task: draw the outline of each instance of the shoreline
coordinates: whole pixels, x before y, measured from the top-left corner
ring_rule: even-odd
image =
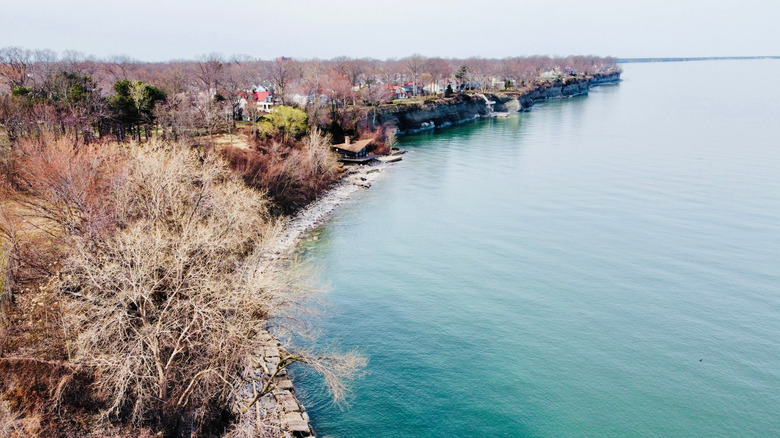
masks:
[[[251,359],[253,366],[247,373],[244,384],[239,390],[239,395],[233,404],[234,412],[239,413],[257,393],[257,382],[274,379],[275,390],[258,399],[252,410],[239,415],[238,428],[253,428],[260,424],[278,431],[277,436],[316,437],[306,407],[295,397],[295,387],[286,370],[282,369],[274,374],[284,347],[270,332],[266,331],[262,335],[265,342],[265,348]],[[349,201],[352,196],[362,189],[369,189],[395,162],[380,162],[346,167],[344,175],[318,199],[281,224],[281,231],[266,248],[263,270],[276,268],[291,257],[308,234],[325,225],[337,208]],[[418,127],[398,132],[399,136],[456,125],[483,118],[506,117],[511,114],[528,111],[539,101],[572,97],[587,94],[590,87],[618,83],[621,79],[619,74],[600,81],[590,81],[576,84],[577,89],[572,89],[568,92],[552,92],[541,88],[499,102],[502,111],[487,110],[469,111],[459,117],[452,117],[438,123],[432,119],[421,122]],[[478,101],[481,108],[487,102],[486,98]],[[514,105],[507,106],[514,99]]]
[[[391,162],[380,162],[372,164],[350,166],[345,168],[345,173],[339,181],[319,198],[305,207],[293,217],[285,221],[281,235],[270,246],[267,256],[272,260],[283,259],[293,253],[299,242],[306,237],[306,234],[322,226],[336,209],[350,199],[354,194],[362,189],[367,189],[383,175],[385,171],[395,163]]]
[[[403,102],[398,104],[380,106],[375,116],[377,125],[389,124],[395,126],[395,135],[406,135],[465,123],[497,113],[505,113],[509,114],[529,111],[537,103],[552,99],[564,99],[588,94],[590,89],[597,86],[620,83],[621,72],[595,74],[591,76],[572,78],[557,78],[552,80],[537,82],[522,89],[497,92],[485,92],[459,93],[450,97]]]
[[[237,430],[259,430],[261,425],[266,430],[272,430],[273,436],[286,437],[314,437],[315,434],[305,407],[295,396],[295,388],[286,369],[276,370],[286,348],[267,329],[260,334],[264,342],[264,349],[249,359],[252,365],[242,376],[245,383],[238,390],[238,395],[232,404],[232,409],[239,419],[236,425]],[[279,268],[280,264],[289,259],[309,233],[325,225],[335,210],[347,202],[360,190],[367,189],[384,174],[395,162],[379,162],[374,164],[347,167],[343,176],[319,198],[304,208],[294,216],[283,222],[281,231],[267,247],[262,271]],[[257,399],[252,408],[242,413],[243,409],[255,399],[259,389],[258,382],[268,381],[273,380],[274,388],[270,393]]]

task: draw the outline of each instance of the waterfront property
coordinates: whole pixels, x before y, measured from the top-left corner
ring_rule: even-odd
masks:
[[[373,139],[360,140],[355,142],[351,142],[350,137],[347,136],[344,143],[333,145],[332,148],[335,152],[339,154],[339,160],[343,162],[350,162],[363,163],[371,160],[375,158],[373,155],[367,155],[367,148],[373,141]]]

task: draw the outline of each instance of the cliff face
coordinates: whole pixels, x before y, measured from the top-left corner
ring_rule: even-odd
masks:
[[[436,127],[444,127],[488,115],[489,111],[484,99],[463,94],[455,97],[420,103],[405,104],[380,107],[377,114],[377,120],[379,124],[389,123],[396,126],[398,134],[412,133]]]
[[[591,86],[620,82],[620,73],[609,74],[599,74],[586,78],[566,78],[538,84],[532,88],[514,92],[508,92],[497,95],[488,94],[484,96],[480,94],[470,95],[462,94],[455,97],[430,101],[423,103],[416,103],[382,106],[377,111],[377,124],[389,123],[397,127],[397,134],[406,134],[453,125],[489,115],[491,111],[504,112],[512,112],[527,111],[537,102],[549,99],[564,98],[587,94]]]

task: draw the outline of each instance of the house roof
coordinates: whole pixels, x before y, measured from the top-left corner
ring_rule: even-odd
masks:
[[[331,147],[355,153],[359,152],[364,148],[373,142],[373,138],[369,139],[353,142],[348,142],[334,145]]]
[[[271,94],[270,92],[266,91],[257,91],[249,93],[241,91],[236,95],[243,98],[249,100],[251,97],[251,100],[257,101],[261,102],[266,100]]]
[[[264,92],[257,92],[253,93],[253,99],[259,102],[263,102],[267,99],[270,94],[270,92],[266,91]]]

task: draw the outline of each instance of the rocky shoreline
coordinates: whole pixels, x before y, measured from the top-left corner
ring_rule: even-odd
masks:
[[[528,111],[537,103],[550,99],[568,98],[587,94],[591,87],[620,82],[620,72],[598,74],[587,77],[568,77],[538,83],[531,87],[516,91],[509,91],[498,94],[485,93],[461,94],[448,98],[443,98],[422,102],[413,102],[396,105],[384,105],[379,108],[376,115],[377,125],[391,125],[396,127],[396,134],[403,135],[465,123],[483,117],[488,117],[496,113],[510,113]]]
[[[268,437],[311,437],[315,435],[305,408],[295,396],[295,390],[286,369],[276,369],[286,353],[282,344],[267,330],[259,334],[264,343],[264,349],[249,359],[252,366],[243,373],[243,383],[237,392],[237,396],[233,402],[232,411],[240,418],[236,430],[241,435],[243,431],[265,431]],[[376,162],[368,165],[347,167],[343,178],[320,198],[302,210],[295,216],[284,223],[282,232],[269,246],[265,256],[266,261],[263,270],[276,269],[293,254],[301,241],[306,238],[307,234],[323,225],[337,207],[345,203],[358,191],[369,188],[393,163]],[[257,395],[269,381],[272,390],[262,397]]]
[[[362,189],[369,188],[392,163],[374,162],[366,165],[348,166],[345,171],[345,175],[330,189],[320,198],[305,208],[284,224],[284,232],[276,241],[271,244],[266,257],[271,260],[288,257],[296,247],[298,242],[310,231],[319,227],[337,207],[345,202],[355,193]]]

